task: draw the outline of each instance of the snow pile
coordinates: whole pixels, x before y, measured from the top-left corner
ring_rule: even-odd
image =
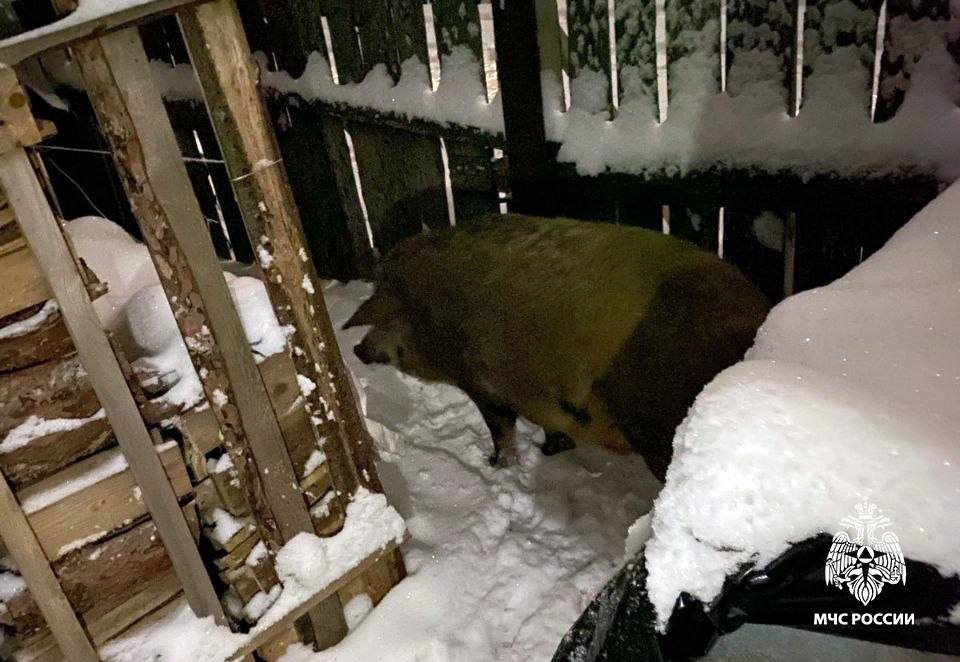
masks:
[[[146,247],[132,238],[118,225],[98,217],[85,217],[68,222],[66,229],[78,254],[109,288],[109,292],[94,303],[105,327],[118,332],[136,368],[153,375],[159,381],[172,387],[161,398],[185,409],[202,402],[202,388],[191,362]],[[285,349],[291,328],[280,326],[264,285],[259,279],[223,272],[246,336],[258,361]]]
[[[402,542],[405,530],[403,521],[382,495],[360,489],[348,506],[344,528],[334,537],[322,539],[310,534],[303,533],[289,541],[277,554],[277,569],[283,588],[258,600],[259,606],[265,607],[256,626],[247,634],[231,633],[228,628],[215,626],[211,617],[200,619],[194,616],[186,605],[179,607],[157,622],[136,628],[113,640],[100,649],[101,658],[109,662],[139,662],[152,659],[174,661],[190,659],[194,662],[219,662],[258,633],[280,620],[306,598],[318,592],[341,577],[367,557],[390,544]]]
[[[960,328],[960,185],[955,184],[915,217],[882,250],[834,284],[789,298],[772,311],[747,359],[718,376],[699,397],[675,438],[675,457],[654,511],[653,536],[646,548],[649,592],[662,628],[681,590],[708,602],[718,595],[726,575],[748,561],[762,567],[794,543],[823,532],[833,533],[858,502],[870,499],[891,519],[906,557],[934,565],[946,576],[960,572],[960,523],[955,516],[960,506],[960,410],[960,361],[955,342]]]

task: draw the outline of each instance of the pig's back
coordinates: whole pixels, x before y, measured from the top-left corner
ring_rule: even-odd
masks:
[[[593,382],[602,375],[645,314],[662,281],[672,273],[705,265],[728,268],[714,257],[676,239],[640,229],[608,224],[509,215],[475,222],[465,227],[429,233],[403,243],[386,259],[383,276],[391,280],[415,318],[425,323],[424,332],[437,341],[437,350],[453,356],[462,385],[487,390],[516,405],[537,401],[581,403],[587,399]]]

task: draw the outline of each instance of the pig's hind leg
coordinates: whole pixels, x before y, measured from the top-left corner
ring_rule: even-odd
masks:
[[[516,427],[517,413],[508,407],[494,404],[482,399],[474,398],[480,412],[490,432],[493,443],[493,454],[488,458],[491,466],[506,467],[516,463],[517,458],[516,439]]]

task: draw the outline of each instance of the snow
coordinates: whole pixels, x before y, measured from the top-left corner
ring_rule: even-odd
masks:
[[[363,621],[373,608],[373,603],[369,596],[364,592],[353,597],[348,603],[343,606],[344,617],[349,630],[353,630]]]
[[[300,647],[287,654],[287,662],[346,660],[354,661],[425,662],[460,660],[549,660],[563,633],[623,560],[625,531],[631,522],[648,510],[659,485],[638,457],[615,457],[595,449],[579,449],[547,459],[532,445],[543,441],[542,431],[522,422],[519,431],[520,465],[504,470],[487,465],[490,439],[476,407],[456,388],[417,381],[386,366],[364,366],[351,353],[365,329],[337,331],[344,356],[367,403],[366,412],[381,455],[380,474],[391,501],[406,519],[411,538],[404,548],[409,576],[374,609],[339,646],[318,655]],[[336,330],[373,289],[367,283],[327,285],[323,291]]]
[[[277,570],[283,589],[247,634],[234,633],[213,623],[212,617],[198,619],[184,603],[156,622],[132,628],[100,649],[100,656],[107,662],[139,662],[150,659],[176,661],[188,659],[194,662],[221,662],[230,652],[243,645],[259,633],[279,621],[306,598],[320,591],[344,575],[366,558],[391,543],[400,542],[404,535],[404,522],[382,495],[369,493],[361,488],[348,506],[344,528],[334,537],[322,539],[304,532],[290,540],[277,554]]]
[[[28,318],[12,323],[0,328],[0,340],[8,339],[24,335],[38,329],[44,325],[50,317],[59,312],[59,306],[55,300],[52,299],[45,302],[38,311]]]
[[[243,608],[243,614],[249,622],[255,622],[260,619],[269,607],[274,604],[282,592],[283,588],[280,584],[276,584],[267,592],[260,591],[251,598]]]
[[[503,122],[499,96],[488,104],[484,87],[482,65],[477,62],[468,48],[457,45],[443,60],[441,81],[437,90],[433,92],[428,67],[413,56],[403,62],[400,81],[395,85],[384,64],[377,64],[360,83],[335,84],[331,76],[329,64],[321,54],[315,52],[310,55],[306,69],[299,79],[294,79],[285,72],[272,72],[265,66],[261,66],[263,85],[283,93],[296,93],[306,99],[363,107],[436,122],[476,127],[491,132],[502,132]]]
[[[763,566],[796,542],[822,532],[834,532],[858,502],[868,498],[888,515],[907,558],[931,564],[946,576],[960,572],[960,524],[955,515],[960,505],[960,409],[960,360],[954,344],[960,327],[960,185],[955,184],[924,209],[880,251],[834,284],[787,299],[771,312],[746,360],[722,373],[701,393],[674,440],[675,456],[653,514],[653,538],[645,545],[649,592],[662,628],[681,590],[708,602],[719,594],[725,576],[747,561]]]
[[[323,464],[327,459],[323,451],[319,449],[314,449],[307,460],[303,472],[303,476],[308,476]]]
[[[117,332],[136,369],[157,375],[164,383],[173,385],[161,398],[186,409],[203,402],[202,388],[178,329],[146,247],[132,238],[118,225],[100,217],[85,217],[68,222],[65,227],[78,254],[109,288],[109,292],[94,303],[104,327]],[[285,349],[291,328],[280,326],[264,285],[259,279],[223,272],[245,333],[258,362]]]
[[[27,587],[24,579],[20,576],[10,572],[0,572],[0,603],[7,602],[23,591]]]
[[[960,68],[947,51],[945,36],[935,33],[923,58],[914,66],[906,101],[892,120],[874,125],[869,116],[869,71],[860,64],[861,53],[854,45],[819,55],[814,72],[806,79],[801,111],[795,119],[787,116],[782,75],[758,76],[761,64],[741,55],[731,70],[731,92],[725,95],[701,83],[714,67],[712,59],[690,56],[672,64],[671,95],[667,122],[658,123],[654,102],[647,96],[625,97],[616,118],[609,122],[605,100],[606,87],[572,82],[575,101],[578,85],[589,90],[566,114],[558,108],[559,91],[554,80],[545,80],[547,106],[545,110],[548,138],[562,143],[558,159],[573,163],[580,174],[593,175],[608,171],[639,174],[680,173],[713,166],[795,172],[803,176],[824,172],[853,176],[877,176],[915,167],[936,172],[946,182],[960,177],[960,111],[955,104]],[[741,64],[757,77],[735,88],[736,67]],[[960,31],[960,21],[937,23],[938,29],[952,34]],[[756,59],[770,54],[757,51]]]
[[[236,518],[226,511],[220,508],[215,508],[207,518],[206,523],[211,526],[206,530],[207,536],[220,545],[225,545],[230,539],[244,528],[248,524],[249,520]]]
[[[35,439],[59,432],[66,432],[77,429],[93,421],[104,419],[106,415],[102,408],[92,415],[84,418],[67,418],[45,419],[32,415],[8,432],[0,443],[0,454],[10,453],[29,444]]]
[[[261,539],[250,552],[245,560],[245,564],[251,567],[255,567],[261,563],[264,558],[268,555],[268,551],[264,542]]]

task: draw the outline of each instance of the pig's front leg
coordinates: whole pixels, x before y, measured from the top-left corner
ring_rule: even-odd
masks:
[[[493,445],[493,453],[489,458],[489,463],[493,466],[506,467],[516,463],[517,459],[516,439],[515,435],[517,414],[510,408],[475,399],[476,403],[492,437]]]

